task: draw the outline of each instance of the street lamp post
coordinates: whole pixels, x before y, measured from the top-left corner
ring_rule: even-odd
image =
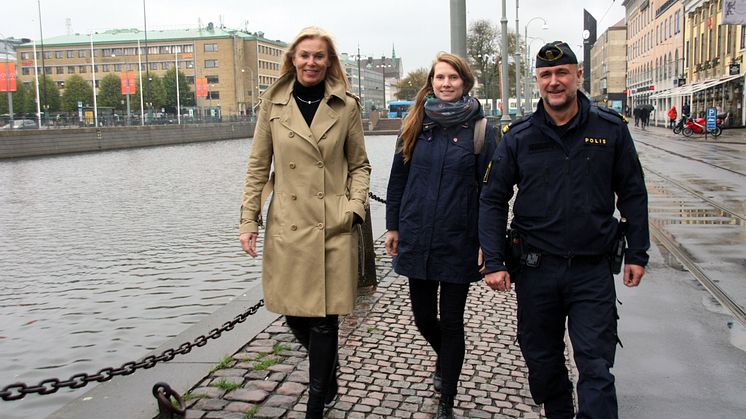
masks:
[[[519,0],[516,0],[516,45],[514,55],[515,68],[516,80],[515,84],[516,100],[516,104],[517,108],[516,115],[519,118],[523,116],[522,111],[520,93],[520,75],[521,69],[520,62],[521,64],[520,55],[520,39],[518,10],[519,8]]]
[[[508,80],[508,59],[509,55],[508,46],[508,36],[506,10],[506,0],[502,0],[501,34],[501,59],[502,63],[501,88],[501,96],[502,106],[500,123],[501,128],[510,124],[511,120],[509,115]]]
[[[386,86],[385,88],[386,82],[385,75],[386,67],[391,67],[391,65],[386,65],[385,62],[385,56],[381,56],[381,63],[379,66],[381,69],[382,76],[383,96],[383,108],[385,112],[387,112],[386,99]]]
[[[527,31],[528,26],[535,20],[541,20],[543,23],[542,29],[545,30],[549,29],[547,22],[544,18],[536,16],[530,19],[529,20],[524,27],[524,41],[526,54],[525,55],[525,59],[527,72],[526,83],[524,94],[525,103],[527,107],[533,108],[532,103],[532,96],[529,92],[532,90],[530,82],[530,78],[528,75],[531,70],[530,60],[530,45],[528,40]]]

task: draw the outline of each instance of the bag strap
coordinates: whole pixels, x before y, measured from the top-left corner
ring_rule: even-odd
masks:
[[[482,118],[475,123],[474,128],[474,136],[473,140],[474,146],[474,154],[479,155],[484,144],[487,119],[486,118]]]

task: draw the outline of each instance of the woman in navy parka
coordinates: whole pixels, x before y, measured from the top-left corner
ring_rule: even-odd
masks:
[[[441,393],[437,418],[450,418],[465,353],[464,311],[470,283],[481,280],[478,263],[478,209],[480,185],[496,146],[494,128],[487,123],[486,137],[479,153],[475,153],[474,138],[475,124],[484,117],[479,101],[468,95],[474,84],[474,76],[463,57],[441,52],[433,63],[426,83],[417,94],[415,103],[405,120],[397,145],[388,185],[386,215],[387,232],[385,244],[388,254],[394,256],[394,271],[409,278],[410,298],[416,326],[438,356],[433,379],[435,389]]]

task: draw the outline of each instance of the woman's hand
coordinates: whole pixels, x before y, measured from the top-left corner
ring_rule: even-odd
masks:
[[[244,233],[240,235],[240,241],[243,251],[253,257],[257,257],[256,248],[256,244],[258,233]]]
[[[389,256],[398,256],[398,247],[399,235],[397,230],[391,230],[386,232],[385,247],[386,251]]]

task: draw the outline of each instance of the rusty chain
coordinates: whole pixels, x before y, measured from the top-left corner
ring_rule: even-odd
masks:
[[[35,385],[28,385],[24,383],[16,383],[5,386],[0,392],[0,398],[4,401],[12,401],[21,399],[30,394],[37,393],[41,395],[51,394],[63,388],[69,388],[74,389],[81,388],[92,382],[105,382],[117,376],[124,376],[132,374],[139,369],[148,369],[160,362],[168,362],[178,355],[188,354],[194,347],[201,347],[207,344],[209,339],[218,339],[222,333],[232,330],[236,325],[243,322],[250,316],[255,314],[265,304],[263,299],[256,304],[223,325],[219,328],[212,329],[207,335],[201,335],[195,338],[193,342],[185,342],[175,349],[171,348],[165,350],[159,355],[149,355],[138,361],[129,361],[117,368],[107,367],[92,375],[84,373],[75,374],[66,380],[60,380],[56,378],[46,379]]]

